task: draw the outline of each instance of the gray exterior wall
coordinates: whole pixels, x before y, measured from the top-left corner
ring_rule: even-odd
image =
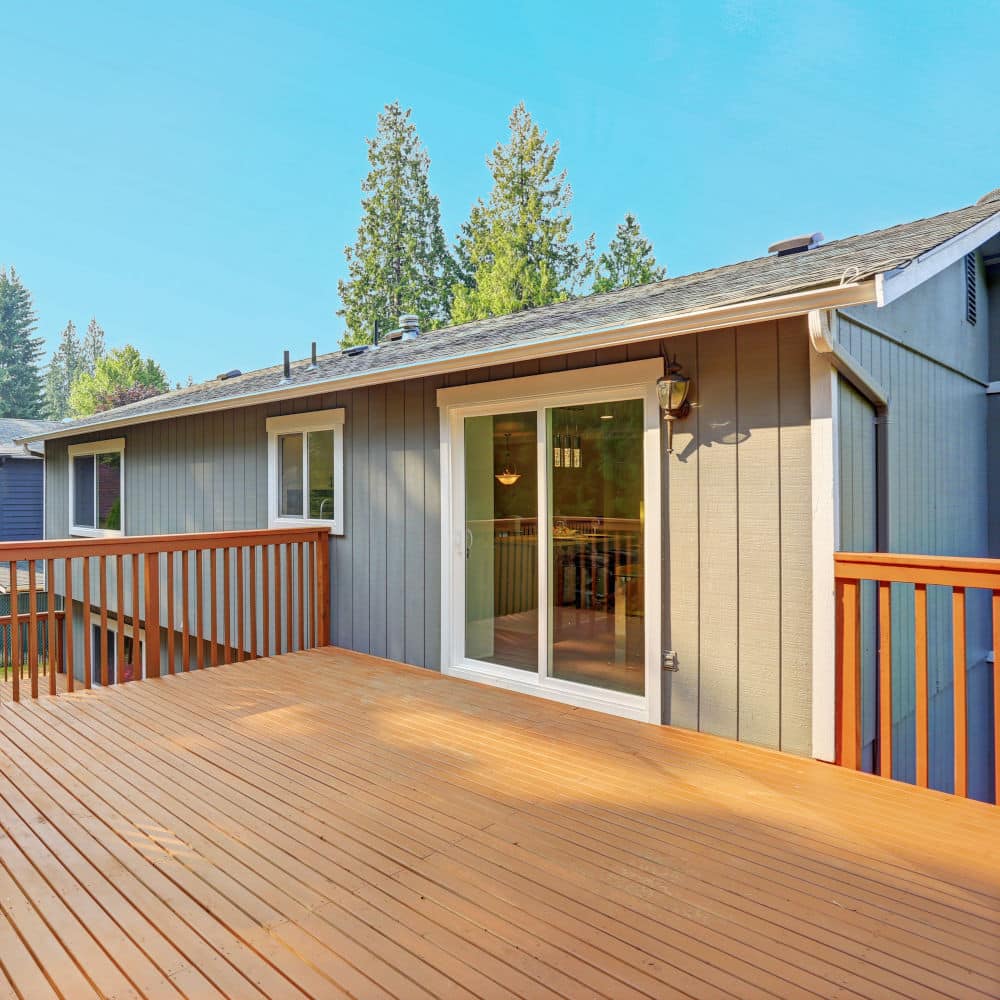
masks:
[[[804,754],[811,752],[810,448],[808,347],[804,319],[675,338],[668,345],[694,380],[693,414],[677,427],[674,456],[664,459],[664,642],[678,653],[679,672],[666,675],[666,722]],[[125,435],[125,526],[127,534],[260,528],[267,525],[265,419],[272,415],[340,406],[345,408],[345,535],[332,539],[332,641],[337,645],[432,668],[440,666],[440,484],[438,387],[657,357],[661,345],[650,343],[471,371],[448,376],[170,420],[78,439]],[[47,535],[62,538],[68,533],[67,441],[49,443]]]
[[[987,394],[992,346],[988,298],[981,261],[978,268],[978,322],[967,323],[964,262],[959,262],[887,307],[863,306],[842,311],[835,329],[840,342],[884,388],[889,400],[888,491],[889,551],[960,556],[990,555],[990,467],[987,440]],[[840,549],[874,549],[875,453],[871,407],[853,389],[840,387]],[[984,593],[970,591],[968,613],[968,673],[970,716],[970,788],[974,794],[988,795],[992,787],[990,694],[991,688],[989,609]],[[930,673],[932,785],[949,791],[953,781],[953,727],[950,598],[934,587],[929,593],[929,667]],[[912,587],[893,588],[894,768],[897,776],[912,781],[915,772]],[[863,642],[867,699],[863,720],[866,739],[874,740],[874,596],[869,592]]]
[[[43,537],[43,463],[40,459],[0,457],[0,541],[34,540]]]

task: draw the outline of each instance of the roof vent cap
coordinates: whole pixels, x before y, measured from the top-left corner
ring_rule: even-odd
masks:
[[[242,375],[242,371],[238,369],[233,369],[226,372],[218,374],[216,378],[218,381],[222,381],[234,378]]]
[[[808,234],[803,234],[774,243],[768,249],[768,253],[776,253],[779,257],[810,250],[816,247],[824,240],[823,232],[815,232]]]
[[[416,338],[420,334],[419,325],[419,316],[415,314],[403,314],[399,316],[399,326],[402,332],[401,340],[407,340]]]
[[[981,205],[1000,201],[1000,188],[996,188],[981,197],[976,204]]]

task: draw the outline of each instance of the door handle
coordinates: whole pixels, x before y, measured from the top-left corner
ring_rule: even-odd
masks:
[[[471,529],[467,528],[465,535],[466,547],[465,554],[467,561],[470,557],[471,551],[473,544],[474,537]]]

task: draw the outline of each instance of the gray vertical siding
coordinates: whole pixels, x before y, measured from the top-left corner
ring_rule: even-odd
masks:
[[[677,338],[668,344],[694,380],[692,416],[677,425],[674,454],[665,462],[666,586],[668,601],[665,641],[677,654],[679,671],[670,675],[667,722],[805,755],[811,751],[811,471],[808,341],[804,321],[798,319]]]
[[[809,349],[803,320],[674,338],[668,344],[695,382],[696,407],[677,429],[676,454],[663,462],[664,639],[678,654],[679,671],[666,677],[666,722],[805,754],[811,750]],[[338,406],[345,407],[345,534],[331,539],[332,637],[334,644],[433,668],[440,666],[440,484],[438,387],[658,357],[658,342],[557,357],[172,420],[112,432],[126,437],[125,521],[128,534],[266,527],[266,417]],[[49,454],[48,534],[55,538],[68,533],[66,443],[52,443]]]
[[[899,552],[981,557],[990,553],[990,504],[986,383],[989,378],[991,327],[985,284],[980,290],[978,324],[969,325],[965,312],[964,266],[960,262],[886,308],[858,307],[843,311],[837,325],[838,340],[883,386],[889,398],[889,550]],[[875,548],[872,521],[874,455],[870,421],[850,390],[841,387],[840,470],[841,548]],[[931,785],[947,791],[953,786],[953,728],[950,603],[947,592],[932,588],[928,595],[930,696]],[[984,594],[970,591],[968,613],[968,662],[971,793],[986,797],[992,788],[990,695],[991,670],[986,658],[990,643],[988,608]],[[914,779],[913,588],[896,586],[893,593],[894,767],[898,778]],[[865,705],[866,736],[872,736],[873,707]],[[875,640],[873,626],[866,624],[866,647]]]

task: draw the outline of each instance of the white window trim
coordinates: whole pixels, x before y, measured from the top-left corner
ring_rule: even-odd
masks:
[[[121,437],[68,446],[67,450],[69,469],[69,524],[68,528],[70,536],[99,538],[106,537],[122,537],[125,533],[125,467],[126,463],[125,450],[126,438]],[[75,509],[74,459],[79,457],[116,453],[120,455],[120,517],[121,529],[104,529],[75,525]],[[96,496],[97,478],[95,472],[95,523],[97,510],[97,500]]]
[[[268,523],[270,527],[294,527],[311,526],[328,528],[332,535],[344,535],[344,485],[343,438],[345,419],[344,407],[268,418],[265,423],[268,439]],[[280,516],[280,488],[278,439],[283,434],[330,430],[334,433],[334,510],[332,519]],[[308,503],[308,448],[303,446],[303,511]]]
[[[661,416],[654,383],[663,373],[663,360],[656,359],[439,389],[442,531],[441,670],[446,674],[654,724],[662,723],[661,574]],[[454,569],[459,555],[464,552],[465,534],[462,519],[464,460],[462,422],[466,416],[535,410],[539,411],[538,458],[539,482],[543,484],[547,460],[544,409],[569,403],[607,402],[638,398],[644,401],[644,430],[643,437],[645,520],[645,696],[626,694],[496,665],[465,658],[464,649],[465,598],[461,574]],[[547,561],[539,545],[539,593],[547,591]],[[544,627],[539,636],[540,655],[545,641]]]

